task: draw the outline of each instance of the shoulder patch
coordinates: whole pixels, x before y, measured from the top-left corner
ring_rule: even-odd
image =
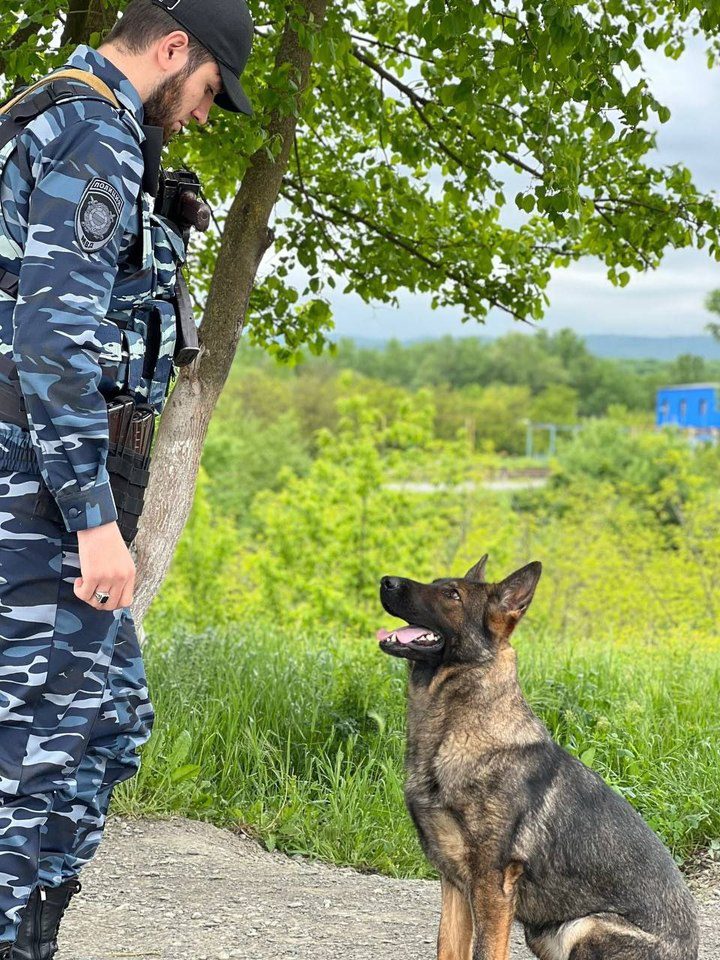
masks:
[[[98,251],[109,242],[116,230],[123,208],[123,200],[119,192],[105,180],[95,177],[88,184],[78,205],[75,218],[75,229],[78,242],[83,251],[87,253]]]

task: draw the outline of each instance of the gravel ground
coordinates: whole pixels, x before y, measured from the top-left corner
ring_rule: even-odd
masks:
[[[277,960],[311,958],[318,960],[433,960],[439,904],[439,884],[427,881],[400,881],[266,852],[253,841],[204,823],[179,819],[162,821],[113,819],[109,825],[99,856],[83,873],[84,890],[73,901],[63,923],[58,960],[110,960],[114,958],[181,960]],[[720,879],[717,868],[699,870],[693,881],[703,918],[702,960],[720,960]],[[513,941],[513,960],[531,960],[518,932]]]

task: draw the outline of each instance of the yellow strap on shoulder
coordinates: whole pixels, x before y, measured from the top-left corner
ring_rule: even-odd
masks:
[[[105,99],[109,101],[115,106],[120,108],[120,104],[114,92],[99,78],[88,71],[70,68],[58,71],[43,78],[21,92],[7,103],[0,107],[0,115],[7,113],[12,107],[40,88],[57,79],[70,79],[79,81],[92,88]]]

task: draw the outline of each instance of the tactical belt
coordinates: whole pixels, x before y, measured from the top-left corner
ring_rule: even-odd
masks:
[[[155,425],[155,414],[149,406],[136,405],[131,397],[121,395],[108,403],[109,448],[107,468],[118,516],[118,525],[125,541],[129,546],[135,538],[143,509],[145,491],[149,482],[150,455]],[[29,423],[23,402],[13,386],[0,382],[0,422],[6,422],[29,431]],[[62,516],[54,498],[43,481],[33,515],[64,525]]]

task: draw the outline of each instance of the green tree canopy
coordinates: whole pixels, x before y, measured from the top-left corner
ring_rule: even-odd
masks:
[[[387,0],[351,4],[323,3],[324,23],[309,19],[303,0],[257,0],[251,5],[259,28],[247,83],[257,111],[251,123],[218,114],[208,128],[175,145],[174,154],[199,169],[218,208],[232,199],[258,149],[277,159],[281,147],[268,122],[274,111],[294,110],[298,78],[292,61],[282,59],[281,41],[290,25],[313,58],[307,94],[298,106],[297,126],[275,213],[275,265],[255,287],[250,318],[253,338],[291,351],[307,339],[318,346],[331,317],[325,295],[338,281],[367,301],[392,302],[401,289],[432,294],[434,305],[461,307],[467,319],[480,320],[493,305],[519,318],[540,318],[548,301],[545,292],[551,268],[590,253],[604,260],[613,283],[627,284],[630,270],[656,266],[668,245],[708,244],[717,253],[718,215],[710,198],[699,193],[682,163],[660,169],[649,162],[655,127],[670,115],[649,89],[643,70],[643,54],[659,48],[677,58],[689,34],[703,30],[714,43],[720,20],[717,4],[652,0],[581,4],[552,0],[526,6],[471,0]],[[4,24],[15,23],[0,63],[9,81],[41,74],[66,54],[56,43],[58,22],[64,19],[63,42],[97,39],[119,4],[90,0],[87,13],[59,0],[26,3],[19,18],[16,3],[0,2]],[[202,256],[208,281],[219,242],[216,236]]]
[[[542,317],[551,270],[587,255],[601,258],[613,283],[625,285],[634,271],[657,266],[666,248],[698,245],[718,257],[718,212],[712,199],[695,188],[690,171],[680,162],[662,167],[654,163],[655,128],[670,116],[649,87],[643,64],[648,50],[679,57],[690,34],[704,33],[712,62],[720,29],[720,5],[700,0],[546,0],[526,5],[495,0],[365,0],[351,4],[322,0],[253,0],[257,39],[246,80],[257,113],[249,122],[218,113],[207,128],[174,145],[172,162],[184,161],[199,171],[221,227],[199,250],[194,292],[204,306],[202,359],[178,383],[161,431],[153,485],[166,488],[182,469],[194,479],[209,419],[226,377],[247,315],[252,340],[286,357],[305,344],[319,352],[332,322],[328,294],[338,284],[369,302],[395,303],[400,290],[431,295],[433,305],[460,308],[465,319],[481,321],[493,306],[520,320]],[[96,43],[123,4],[114,0],[90,0],[78,6],[65,0],[0,0],[4,37],[0,63],[7,87],[42,74],[65,58],[68,45],[87,39]],[[193,483],[174,500],[173,518],[150,511],[156,545],[139,544],[163,569],[189,509]],[[258,278],[259,264],[272,246],[273,256]]]

